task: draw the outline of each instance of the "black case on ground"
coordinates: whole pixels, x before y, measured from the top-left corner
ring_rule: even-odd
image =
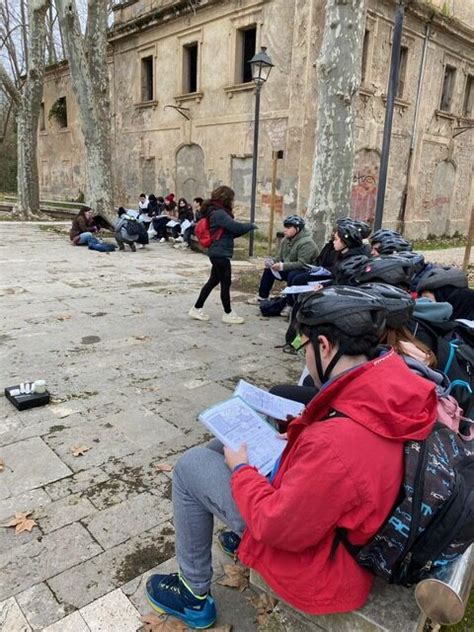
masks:
[[[47,391],[43,393],[33,393],[27,394],[23,393],[16,395],[12,395],[10,392],[20,388],[20,385],[16,385],[5,388],[5,395],[10,402],[19,410],[25,410],[30,408],[42,406],[48,404],[50,400],[50,393]]]

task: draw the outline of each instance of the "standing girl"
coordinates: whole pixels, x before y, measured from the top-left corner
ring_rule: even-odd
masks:
[[[203,287],[195,304],[188,313],[190,317],[198,320],[207,321],[210,317],[202,309],[210,293],[216,286],[220,284],[220,296],[224,311],[222,322],[229,324],[244,324],[244,319],[232,311],[230,297],[231,275],[231,260],[234,248],[234,238],[243,235],[256,228],[255,224],[238,222],[234,220],[233,210],[234,192],[229,186],[220,186],[213,191],[210,199],[203,203],[201,211],[203,216],[207,216],[209,220],[209,226],[212,242],[208,250],[208,255],[212,265],[210,277]]]

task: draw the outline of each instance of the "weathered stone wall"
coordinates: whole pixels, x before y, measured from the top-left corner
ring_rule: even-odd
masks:
[[[225,182],[235,188],[239,212],[247,215],[250,196],[254,110],[255,96],[251,84],[236,84],[237,30],[256,23],[258,48],[265,44],[275,66],[262,92],[257,199],[259,222],[268,220],[271,184],[271,150],[284,150],[284,159],[278,162],[277,195],[277,226],[280,215],[305,211],[312,168],[316,122],[317,97],[315,65],[324,27],[324,0],[227,0],[208,0],[192,11],[188,3],[139,0],[122,3],[115,13],[115,26],[111,34],[112,117],[114,150],[115,199],[116,205],[135,205],[139,192],[205,197],[217,185]],[[454,128],[459,126],[467,74],[474,74],[472,42],[455,21],[435,17],[429,37],[416,134],[412,143],[418,85],[426,23],[431,14],[418,9],[407,11],[402,44],[408,48],[407,65],[403,95],[396,101],[386,199],[384,226],[397,227],[406,195],[405,232],[409,237],[466,230],[473,197],[472,159],[473,151],[472,131],[453,137]],[[361,88],[357,114],[353,198],[353,216],[373,218],[383,129],[394,10],[394,0],[370,0],[366,27],[370,31],[365,78]],[[67,86],[67,69],[50,73],[45,87],[46,111],[57,97],[67,92],[70,124],[68,131],[49,127],[47,133],[40,133],[41,165],[48,163],[42,183],[43,196],[74,197],[82,187],[81,142],[72,96]],[[195,94],[183,94],[183,45],[198,41],[198,85]],[[445,63],[456,64],[457,72],[451,117],[438,112]],[[141,103],[141,58],[152,55],[154,60],[155,89],[153,101]],[[134,26],[136,15],[150,15],[171,5],[179,8],[179,15],[166,14],[166,19],[153,18],[148,25]],[[410,154],[412,160],[408,188],[407,181]]]

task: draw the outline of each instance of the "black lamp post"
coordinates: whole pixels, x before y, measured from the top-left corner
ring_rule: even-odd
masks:
[[[250,219],[251,223],[255,223],[256,192],[257,178],[258,145],[259,131],[260,97],[261,88],[268,78],[273,65],[270,58],[266,53],[266,47],[261,47],[261,51],[255,55],[249,62],[251,66],[252,78],[255,84],[255,115],[254,128],[253,151],[252,181],[251,196]],[[249,240],[249,257],[253,256],[254,244],[254,232],[251,230]]]

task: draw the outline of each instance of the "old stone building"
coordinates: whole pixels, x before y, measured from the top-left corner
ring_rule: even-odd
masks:
[[[249,212],[255,94],[247,62],[263,44],[275,65],[262,91],[257,200],[259,222],[268,218],[272,167],[272,150],[284,150],[283,159],[278,161],[277,213],[304,212],[307,201],[315,139],[317,100],[316,64],[324,23],[324,0],[128,0],[116,5],[110,36],[110,64],[115,192],[116,204],[135,205],[139,192],[162,194],[172,191],[181,197],[205,196],[220,182],[233,186],[242,215]],[[412,4],[407,11],[403,31],[399,88],[395,107],[384,222],[388,228],[402,224],[408,237],[465,232],[474,200],[473,153],[474,95],[474,1],[428,0]],[[353,215],[364,219],[374,215],[395,5],[395,0],[369,0],[362,66],[362,82],[357,102],[356,143],[352,197]],[[39,135],[39,154],[42,197],[76,198],[84,189],[82,140],[75,101],[70,87],[67,62],[47,70]]]

